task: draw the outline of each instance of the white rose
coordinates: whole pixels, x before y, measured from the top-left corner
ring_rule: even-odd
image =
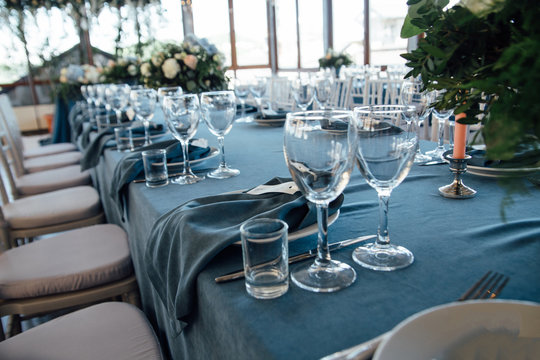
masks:
[[[459,5],[466,8],[478,17],[483,17],[490,13],[500,11],[504,6],[505,0],[461,0]]]
[[[195,56],[190,54],[191,55],[186,55],[183,61],[187,67],[193,70],[195,70],[197,66],[198,60]]]
[[[91,83],[95,83],[99,82],[100,73],[99,72],[97,68],[93,66],[88,66],[86,69],[85,74],[85,78],[89,80],[87,81]]]
[[[137,74],[137,67],[134,65],[132,64],[128,66],[127,71],[129,75],[134,76]]]
[[[122,58],[123,59],[120,59],[118,63],[119,63],[120,66],[126,66],[128,64],[127,60]]]
[[[141,75],[143,75],[145,77],[149,77],[151,75],[150,70],[150,64],[148,63],[143,63],[140,68]]]
[[[163,64],[161,67],[165,77],[169,79],[173,79],[178,73],[180,70],[180,66],[177,61],[173,58],[169,58],[163,62]]]

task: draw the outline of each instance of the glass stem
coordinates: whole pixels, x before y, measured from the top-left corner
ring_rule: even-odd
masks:
[[[145,140],[144,146],[149,145],[151,144],[150,139],[149,127],[150,123],[149,121],[143,121],[144,126]]]
[[[220,148],[221,156],[220,167],[226,167],[225,157],[224,146],[224,137],[222,136],[218,136],[218,140]]]
[[[115,111],[116,113],[117,123],[120,124],[121,122],[122,115],[122,111],[121,110],[117,110]]]
[[[318,235],[317,257],[316,261],[319,265],[323,265],[329,263],[331,259],[330,253],[328,247],[328,204],[316,204],[317,213]]]
[[[377,238],[376,242],[377,246],[383,246],[388,245],[390,241],[389,237],[388,226],[388,207],[390,196],[390,192],[381,192],[378,194],[379,204],[379,224]]]
[[[444,131],[445,119],[441,118],[438,118],[438,149],[444,149],[444,137],[443,139]]]
[[[184,159],[183,165],[183,169],[182,174],[187,174],[191,173],[189,158],[189,140],[187,141],[181,141],[182,150],[183,154],[183,161]]]
[[[245,101],[244,99],[240,99],[241,105],[241,116],[242,118],[245,117]]]

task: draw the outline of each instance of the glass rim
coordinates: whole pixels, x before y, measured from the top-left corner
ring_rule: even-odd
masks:
[[[219,90],[217,91],[212,91],[202,92],[201,91],[200,96],[207,95],[219,95],[232,94],[234,97],[234,91],[232,90]]]
[[[289,227],[287,223],[281,219],[269,218],[256,218],[254,219],[250,219],[242,223],[240,227],[240,231],[241,235],[245,235],[251,237],[275,237],[284,232],[287,233]],[[271,232],[263,232],[265,233],[258,232],[254,232],[250,230],[249,231],[249,227],[256,225],[261,225],[264,224],[277,224],[281,225],[279,229]]]
[[[409,111],[415,111],[415,107],[411,105],[369,105],[356,107],[353,110],[354,113],[370,114],[374,113],[395,114],[399,113],[406,109]]]
[[[330,116],[327,114],[334,114],[330,117],[352,116],[353,112],[350,110],[338,110],[330,109],[328,110],[315,110],[299,111],[287,113],[287,119],[296,117],[306,119],[312,119],[316,120],[324,118],[328,118]]]

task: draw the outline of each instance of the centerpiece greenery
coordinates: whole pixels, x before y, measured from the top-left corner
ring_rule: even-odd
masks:
[[[223,56],[219,53],[214,45],[210,44],[204,39],[198,39],[194,36],[188,36],[181,45],[171,44],[164,45],[162,49],[153,54],[151,58],[147,61],[142,63],[140,67],[141,81],[146,87],[157,88],[167,86],[181,86],[185,92],[194,93],[216,90],[223,90],[227,88],[228,79],[225,74],[226,70],[223,64]]]
[[[80,88],[82,85],[98,83],[101,81],[100,69],[95,66],[86,64],[82,65],[76,65],[72,64],[60,70],[60,75],[58,79],[58,83],[54,88],[55,97],[60,97],[67,101],[68,100],[76,100],[81,98],[81,92]]]
[[[452,7],[448,7],[449,0],[408,0],[408,14],[402,27],[401,36],[407,38],[424,33],[424,37],[418,40],[418,49],[401,56],[407,60],[407,65],[412,69],[406,76],[420,76],[426,90],[447,89],[446,94],[433,105],[439,109],[454,109],[455,114],[466,113],[466,118],[458,120],[462,123],[473,124],[481,121],[483,137],[486,145],[488,158],[503,160],[513,158],[516,150],[524,145],[538,154],[540,133],[540,36],[540,7],[536,0],[464,0]]]
[[[324,57],[318,59],[320,69],[330,68],[335,69],[337,75],[339,75],[340,68],[343,66],[348,66],[354,63],[351,58],[348,54],[344,53],[340,53],[333,50],[333,49],[329,48]]]
[[[140,77],[140,62],[138,59],[130,58],[122,58],[117,61],[111,60],[108,62],[106,66],[102,68],[100,79],[105,83],[122,83],[133,84],[137,83]]]

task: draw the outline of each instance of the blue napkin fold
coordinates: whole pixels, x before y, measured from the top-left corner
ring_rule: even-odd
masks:
[[[109,141],[115,138],[113,126],[111,127],[97,134],[97,135],[88,145],[85,149],[80,162],[82,171],[97,166],[99,159],[105,148],[113,146],[113,144],[108,145]],[[150,130],[150,135],[165,134],[163,127],[160,123],[156,125],[151,125]],[[144,136],[144,127],[139,127],[131,129],[133,136]]]
[[[288,223],[290,233],[316,223],[316,208],[298,191],[293,194],[276,193],[276,192],[254,195],[245,192],[224,194],[195,199],[185,203],[163,215],[155,223],[150,233],[145,252],[145,261],[149,278],[155,290],[166,307],[170,316],[180,321],[182,329],[186,326],[192,313],[196,307],[196,284],[197,276],[213,258],[228,246],[240,240],[240,226],[244,221],[255,218],[278,218]],[[335,213],[343,203],[343,194],[330,204],[329,213]],[[291,181],[291,179],[275,178],[265,184],[274,185]]]
[[[114,170],[109,193],[119,208],[120,211],[123,215],[127,199],[125,195],[129,183],[136,179],[140,179],[144,178],[144,171],[142,157],[143,150],[158,149],[167,149],[167,162],[183,162],[183,155],[181,145],[178,140],[172,139],[159,142],[140,148],[136,151],[124,157],[119,161]],[[190,160],[200,159],[208,155],[211,151],[210,147],[201,147],[190,144],[188,150]]]

